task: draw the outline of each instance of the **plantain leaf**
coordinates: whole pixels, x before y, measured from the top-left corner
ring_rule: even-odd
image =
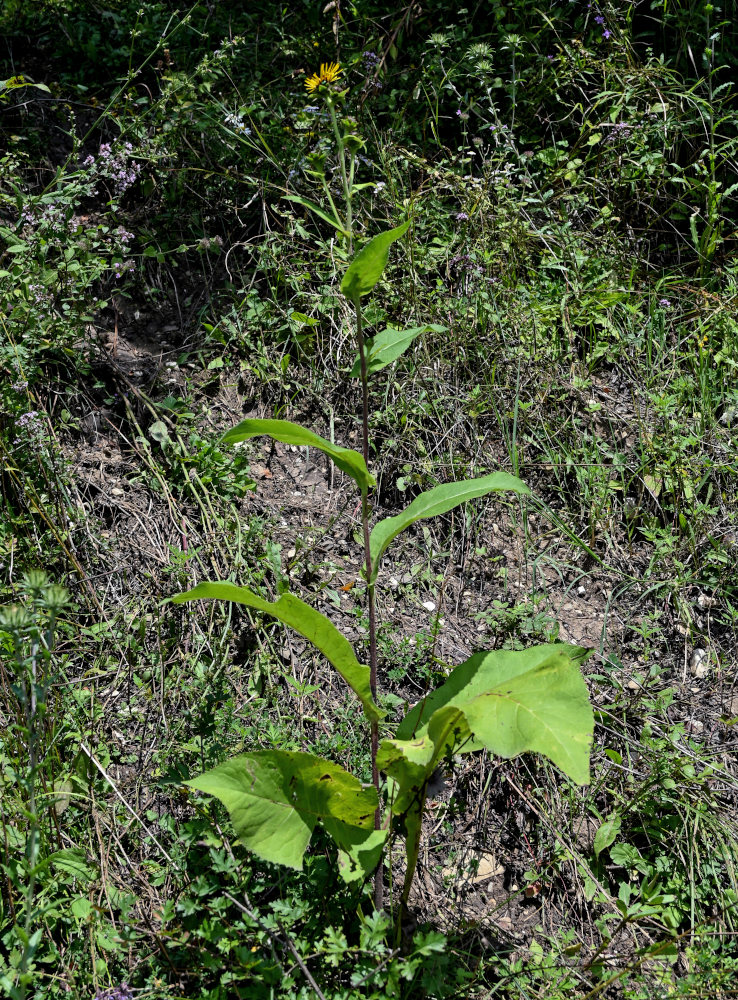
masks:
[[[520,495],[528,495],[531,491],[521,480],[505,472],[498,472],[475,479],[443,484],[421,494],[400,514],[380,521],[371,532],[370,545],[372,568],[372,578],[369,582],[374,583],[377,578],[380,560],[389,545],[396,536],[418,520],[444,514],[468,500],[480,497],[496,491],[510,490]]]
[[[342,223],[334,216],[329,213],[313,202],[303,197],[297,195],[285,193],[283,197],[300,205],[306,208],[320,218],[327,222],[339,231],[342,235],[347,236],[351,235],[345,229]]]
[[[345,273],[341,283],[341,291],[346,297],[355,302],[372,290],[379,280],[387,263],[390,245],[406,233],[410,223],[406,222],[397,227],[379,234],[370,240],[355,257]]]
[[[418,336],[429,331],[439,333],[444,332],[446,328],[438,324],[426,324],[422,326],[400,330],[389,327],[366,342],[367,360],[367,370],[369,374],[379,371],[401,356]],[[357,356],[351,371],[351,377],[359,377],[361,372],[360,358]]]
[[[283,443],[316,448],[328,455],[337,467],[354,479],[361,490],[365,492],[377,482],[368,471],[362,455],[352,450],[335,445],[309,430],[293,422],[273,419],[246,419],[225,433],[221,440],[227,444],[237,443],[258,436],[268,436]]]
[[[245,605],[274,617],[295,630],[323,653],[360,699],[366,716],[371,721],[378,721],[381,715],[371,696],[369,667],[359,663],[351,645],[342,633],[323,615],[292,594],[285,593],[275,602],[266,601],[245,587],[223,581],[219,582],[202,582],[190,591],[176,595],[170,599],[175,603],[201,599],[213,599],[226,600]]]
[[[354,848],[358,843],[375,840],[374,815],[378,802],[376,790],[371,786],[364,788],[358,779],[336,764],[307,753],[275,750],[264,750],[238,756],[184,783],[193,788],[218,798],[227,808],[237,836],[246,848],[264,860],[301,870],[305,852],[316,824],[321,821],[340,848],[353,850],[360,862],[362,854]]]

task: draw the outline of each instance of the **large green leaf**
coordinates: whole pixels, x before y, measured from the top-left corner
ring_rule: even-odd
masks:
[[[409,226],[409,221],[395,228],[379,234],[370,240],[355,257],[349,266],[341,282],[341,291],[346,297],[355,302],[372,290],[381,277],[388,260],[390,246],[406,232]]]
[[[352,450],[335,445],[309,430],[293,422],[273,419],[245,419],[222,436],[222,442],[228,444],[237,443],[256,436],[265,435],[283,443],[316,448],[328,455],[337,467],[354,479],[363,493],[376,484],[376,480],[368,471],[362,455]]]
[[[388,829],[370,830],[348,825],[337,820],[326,818],[322,823],[339,848],[338,862],[339,872],[346,883],[362,880],[378,866],[389,833]]]
[[[378,767],[392,778],[393,813],[403,816],[406,829],[407,872],[402,897],[406,902],[417,860],[423,812],[429,778],[447,752],[467,753],[484,747],[502,757],[513,757],[525,751],[536,751],[548,757],[572,779],[583,784],[589,782],[589,754],[594,722],[585,684],[578,666],[588,653],[581,647],[554,645],[513,652],[503,651],[476,654],[456,668],[444,684],[411,710],[398,727],[397,738],[382,742],[377,759]]]
[[[400,330],[389,327],[366,342],[367,362],[367,373],[371,374],[381,370],[401,356],[418,336],[429,331],[439,333],[444,332],[446,328],[438,324],[426,324],[421,326]],[[350,374],[354,377],[359,377],[361,372],[360,358],[357,356]]]
[[[530,490],[520,479],[505,472],[497,472],[480,478],[443,484],[421,494],[400,514],[380,521],[371,532],[370,545],[372,568],[372,583],[376,581],[381,558],[389,545],[396,536],[418,520],[443,514],[465,502],[494,492],[506,490],[522,495],[530,494]]]
[[[175,596],[171,599],[175,603],[201,599],[213,599],[226,600],[245,605],[274,617],[295,630],[323,653],[360,699],[366,716],[371,722],[380,719],[380,713],[371,696],[369,667],[359,663],[351,645],[342,633],[323,615],[292,594],[285,593],[275,602],[267,602],[247,588],[223,581],[215,582],[202,582],[190,591]]]
[[[498,651],[477,653],[455,668],[446,682],[409,712],[396,731],[398,740],[414,742],[429,736],[433,739],[435,750],[427,765],[432,768],[449,744],[437,745],[441,737],[440,720],[448,721],[444,713],[451,708],[460,712],[460,718],[452,720],[456,733],[455,742],[467,740],[458,752],[467,752],[484,747],[497,755],[509,758],[526,751],[541,752],[576,782],[583,784],[589,781],[589,756],[594,720],[586,686],[578,666],[589,653],[583,647],[556,644],[544,645],[521,651]]]
[[[187,782],[189,786],[218,798],[227,808],[237,836],[246,848],[265,860],[301,870],[305,852],[316,824],[321,821],[342,850],[362,842],[374,840],[374,816],[378,801],[374,786],[364,788],[358,779],[337,765],[308,753],[274,750],[263,750],[239,756]]]

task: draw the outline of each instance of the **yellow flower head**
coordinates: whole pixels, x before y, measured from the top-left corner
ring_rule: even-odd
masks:
[[[323,83],[331,83],[336,80],[342,71],[339,63],[332,63],[326,64],[321,64],[319,73],[315,73],[305,81],[305,85],[308,91],[313,92]]]

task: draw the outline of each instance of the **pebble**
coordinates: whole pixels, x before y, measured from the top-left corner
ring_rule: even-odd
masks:
[[[582,597],[586,596],[586,589],[583,585],[579,585],[577,589],[577,592],[578,596]]]
[[[431,601],[426,601],[421,603],[423,607],[430,612],[434,612],[436,610],[436,606],[435,602]]]
[[[691,675],[697,679],[704,679],[709,672],[709,655],[705,649],[699,647],[694,649],[689,664]]]

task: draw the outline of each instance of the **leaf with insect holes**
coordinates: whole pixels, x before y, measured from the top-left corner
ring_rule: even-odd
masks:
[[[272,616],[292,628],[319,649],[357,695],[361,702],[367,719],[377,721],[381,715],[371,695],[369,667],[359,663],[350,642],[327,618],[292,594],[285,593],[275,602],[266,601],[247,588],[225,581],[213,582],[202,582],[190,591],[176,595],[171,600],[175,603],[201,599],[214,599],[230,601],[247,606]]]
[[[371,532],[370,545],[372,568],[372,579],[368,582],[375,583],[378,573],[380,560],[389,545],[396,536],[418,520],[441,515],[469,500],[481,497],[492,492],[509,491],[522,495],[528,495],[531,491],[520,479],[505,472],[498,472],[476,479],[459,481],[440,485],[419,495],[404,511],[397,515],[380,521]]]
[[[268,436],[283,443],[316,448],[326,454],[338,468],[353,478],[363,493],[376,484],[375,478],[368,472],[363,456],[351,449],[340,447],[299,425],[289,421],[273,419],[246,419],[225,433],[221,439],[222,443],[229,444],[237,443],[258,436]]]
[[[369,241],[354,258],[341,281],[341,291],[346,297],[355,302],[373,289],[381,277],[388,260],[390,246],[406,232],[410,224],[406,222],[396,228],[379,234]]]
[[[387,832],[374,830],[374,816],[378,801],[374,786],[363,787],[360,781],[338,765],[308,753],[276,750],[262,750],[238,756],[185,783],[193,788],[218,798],[227,808],[237,836],[246,848],[264,860],[300,870],[315,826],[320,822],[351,862],[345,870],[349,881],[366,874],[377,861]],[[369,845],[363,853],[361,845]]]

